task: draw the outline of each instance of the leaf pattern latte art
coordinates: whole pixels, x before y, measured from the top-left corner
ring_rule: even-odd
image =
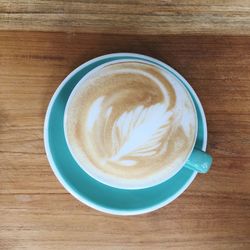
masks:
[[[112,150],[114,154],[108,159],[122,165],[129,166],[137,164],[135,160],[128,160],[130,156],[134,157],[138,157],[151,156],[155,154],[157,149],[161,146],[161,140],[162,138],[169,128],[168,124],[172,114],[171,110],[167,112],[164,104],[159,103],[149,107],[139,106],[128,112],[124,112],[114,123],[112,130]]]

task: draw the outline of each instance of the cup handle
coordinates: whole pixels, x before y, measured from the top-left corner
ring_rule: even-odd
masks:
[[[207,153],[195,148],[194,149],[186,164],[185,163],[185,167],[186,167],[193,170],[197,171],[199,173],[207,173],[210,168],[212,163],[212,159],[211,155],[207,154]]]

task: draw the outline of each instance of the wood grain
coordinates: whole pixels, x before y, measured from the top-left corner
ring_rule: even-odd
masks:
[[[31,0],[0,0],[0,30],[62,31],[73,32],[103,33],[122,34],[156,34],[160,35],[177,34],[224,34],[239,35],[250,34],[250,0],[161,0],[157,1],[151,0],[92,0],[76,1],[54,0],[50,1],[46,0],[39,0],[35,1]]]
[[[11,32],[2,32],[0,34],[0,215],[0,249],[130,249],[237,249],[250,249],[250,244],[250,109],[250,36],[197,36],[108,35],[81,33]],[[143,53],[165,61],[184,75],[199,95],[207,115],[209,134],[208,150],[214,156],[214,163],[210,173],[206,175],[199,175],[184,194],[168,206],[149,214],[133,217],[122,217],[107,215],[96,211],[78,202],[62,188],[51,171],[44,152],[43,143],[43,122],[48,103],[53,93],[65,76],[76,67],[87,60],[103,54],[122,51]]]

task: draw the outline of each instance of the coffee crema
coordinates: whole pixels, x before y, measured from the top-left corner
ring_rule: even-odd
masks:
[[[115,182],[119,186],[133,185],[146,186],[165,175],[174,171],[184,163],[193,147],[196,136],[197,124],[196,112],[192,101],[187,91],[175,77],[161,68],[143,62],[125,61],[106,65],[91,73],[81,81],[73,92],[67,105],[65,124],[67,139],[71,152],[88,173],[105,183]]]

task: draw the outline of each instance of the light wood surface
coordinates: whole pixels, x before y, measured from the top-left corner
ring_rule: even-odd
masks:
[[[250,0],[91,0],[78,1],[56,0],[0,0],[0,30],[7,30],[59,31],[76,32],[126,34],[162,34],[166,35],[171,34],[219,34],[250,35]]]
[[[143,36],[30,32],[2,32],[0,34],[0,249],[8,250],[19,249],[122,249],[127,250],[150,249],[250,249],[250,74],[250,37],[242,36],[228,37],[212,36]],[[87,60],[103,54],[122,51],[144,53],[162,60],[175,68],[185,76],[200,97],[207,115],[209,135],[208,151],[214,156],[214,163],[209,174],[198,176],[186,192],[171,204],[155,212],[135,217],[123,217],[107,215],[96,211],[82,204],[65,191],[54,176],[46,158],[43,145],[43,127],[44,117],[49,100],[61,81],[76,67]]]

